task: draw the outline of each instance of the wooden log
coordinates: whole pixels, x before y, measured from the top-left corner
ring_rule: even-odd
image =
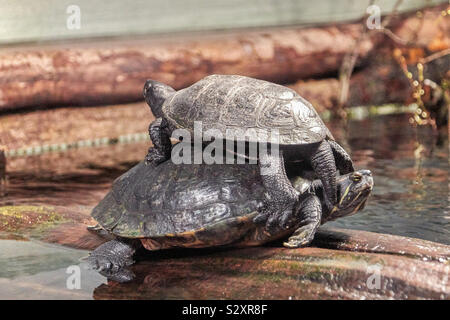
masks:
[[[157,79],[170,85],[177,89],[187,86],[209,74],[241,74],[277,82],[291,82],[298,79],[330,73],[338,69],[343,57],[353,45],[360,32],[359,23],[319,28],[292,28],[202,36],[180,39],[176,38],[155,40],[144,39],[131,41],[99,42],[85,44],[59,45],[24,48],[3,49],[0,55],[0,110],[15,110],[30,106],[93,105],[123,103],[142,99],[142,89],[144,81],[148,78]],[[360,53],[361,60],[368,55],[374,46],[373,42],[367,40],[362,43]]]
[[[261,247],[217,252],[181,252],[149,254],[147,259],[131,267],[137,278],[132,283],[122,284],[111,282],[99,286],[94,292],[94,299],[274,299],[419,299],[448,299],[450,290],[446,277],[449,267],[441,263],[423,261],[390,254],[374,254],[325,249],[316,247],[293,249]],[[379,280],[372,281],[375,275]]]
[[[17,149],[31,149],[54,144],[70,144],[78,141],[108,138],[116,138],[122,135],[141,133],[145,135],[149,124],[154,118],[147,104],[143,102],[130,104],[88,107],[68,107],[24,113],[3,115],[0,119],[0,142],[6,150]],[[378,50],[379,55],[366,67],[353,74],[350,81],[349,106],[372,105],[377,105],[389,103],[400,103],[407,104],[413,102],[412,93],[412,87],[393,58],[391,49]],[[337,78],[324,78],[326,79],[300,81],[288,86],[295,90],[314,105],[319,112],[333,109],[337,104],[340,87]],[[446,64],[450,63],[450,55],[425,65],[424,76],[439,83],[444,76],[443,71],[447,70]],[[415,65],[410,63],[410,69],[415,74]],[[431,99],[428,95],[424,95],[423,100]]]
[[[2,146],[0,146],[0,197],[4,195],[6,186],[7,179],[6,174],[6,161],[5,148]]]
[[[131,268],[137,277],[133,282],[125,284],[110,282],[101,285],[94,290],[94,298],[99,299],[295,299],[450,299],[450,284],[448,280],[450,255],[450,247],[429,241],[362,231],[327,228],[320,228],[311,247],[296,249],[283,248],[280,243],[274,243],[269,246],[239,249],[227,248],[193,249],[176,249],[151,252],[139,257],[139,262]],[[80,211],[73,208],[51,207],[52,215],[60,215],[66,223],[58,224],[41,221],[20,229],[22,234],[50,243],[91,250],[107,240],[86,229],[87,224],[92,222],[88,217],[88,210]],[[22,210],[20,217],[25,220],[36,215],[30,205],[26,210]],[[44,207],[35,207],[42,214]]]
[[[145,79],[152,78],[165,82],[177,89],[187,86],[209,74],[241,74],[281,83],[287,83],[337,72],[344,56],[352,50],[361,32],[361,23],[353,23],[334,26],[307,28],[288,28],[257,31],[245,31],[217,34],[199,35],[181,38],[177,36],[163,38],[86,42],[67,44],[44,45],[31,47],[21,46],[2,49],[0,55],[0,111],[21,109],[27,107],[40,107],[72,105],[92,105],[115,104],[142,100],[142,87]],[[408,14],[400,16],[392,23],[391,29],[404,39],[411,40],[417,36],[419,45],[435,51],[448,46],[449,41],[446,35],[449,28],[448,19],[436,18],[446,5],[423,10],[421,18]],[[376,45],[385,43],[386,38],[378,37],[376,31],[371,37],[360,42],[358,65],[377,54]],[[435,37],[440,34],[441,41]]]
[[[0,144],[4,145],[6,150],[35,147],[62,143],[69,144],[77,141],[88,140],[92,141],[104,138],[116,138],[123,135],[147,132],[149,124],[155,119],[145,101],[132,104],[86,107],[68,107],[24,113],[4,115],[0,119]]]
[[[94,290],[94,297],[98,299],[122,298],[133,299],[328,299],[448,299],[450,295],[449,272],[450,246],[422,240],[362,231],[327,228],[320,228],[311,247],[298,249],[285,249],[278,242],[268,246],[240,249],[220,249],[216,248],[191,250],[176,249],[153,252],[139,258],[140,262],[131,268],[137,277],[132,283],[122,285],[111,282]],[[27,206],[16,208],[19,217],[28,223],[13,232],[48,242],[78,248],[92,250],[107,240],[86,229],[87,224],[94,222],[88,217],[89,210],[80,210],[64,207]],[[48,216],[59,216],[63,224],[57,223],[58,219],[48,220]],[[374,275],[380,277],[368,285],[369,278]],[[47,217],[40,221],[36,220],[36,216]],[[3,208],[0,213],[10,209]]]

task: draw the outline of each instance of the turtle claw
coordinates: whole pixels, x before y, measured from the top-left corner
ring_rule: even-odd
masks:
[[[290,248],[295,248],[304,247],[308,245],[312,242],[315,233],[315,229],[313,225],[309,224],[302,227],[296,230],[294,235],[289,238],[288,241],[283,243],[283,246]]]
[[[296,240],[288,240],[288,241],[283,243],[283,246],[289,248],[298,248],[303,247],[309,244],[310,243],[306,241]]]
[[[84,259],[92,269],[94,269],[100,272],[104,271],[107,272],[116,272],[125,267],[133,264],[135,262],[131,259],[116,259],[104,256],[97,255],[94,253]]]
[[[292,212],[286,211],[281,215],[281,216],[279,220],[279,224],[282,229],[287,229],[291,227],[292,223],[292,219],[293,215]]]
[[[120,283],[123,283],[131,281],[135,278],[135,274],[128,268],[123,268],[116,271],[99,271],[99,273],[107,278],[108,280],[113,281]]]
[[[154,148],[150,148],[148,151],[148,153],[145,158],[145,164],[148,165],[155,167],[161,163],[169,159],[165,154],[161,153],[158,149]]]
[[[99,231],[103,229],[100,225],[101,224],[98,224],[94,225],[90,225],[85,228],[90,231],[95,231],[95,232]]]
[[[82,260],[87,261],[89,268],[96,270],[101,274],[108,278],[115,279],[120,282],[128,281],[133,273],[126,268],[134,263],[133,258],[135,248],[130,244],[116,240],[111,240],[101,245],[87,257]]]
[[[90,268],[95,270],[105,277],[109,280],[115,281],[121,283],[130,281],[134,279],[135,277],[134,273],[127,267],[135,262],[131,259],[122,260],[118,259],[111,259],[107,257],[103,256],[99,256],[92,253],[91,255],[83,259],[87,262]]]
[[[260,212],[253,220],[255,224],[265,224],[265,229],[268,233],[272,234],[276,233],[280,229],[285,229],[289,226],[292,215],[292,211],[280,209],[279,208],[275,209],[270,205],[265,205],[261,208]]]

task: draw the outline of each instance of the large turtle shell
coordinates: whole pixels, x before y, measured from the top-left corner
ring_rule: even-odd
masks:
[[[231,233],[236,231],[232,224],[239,224],[243,218],[249,215],[255,215],[264,198],[265,191],[256,165],[215,165],[175,164],[170,161],[166,161],[156,167],[146,166],[143,161],[115,180],[111,190],[105,197],[93,210],[92,215],[103,228],[115,235],[128,238],[154,238],[181,235],[185,238],[187,233],[202,230],[208,230],[209,226],[215,225],[215,233],[226,233],[231,232],[227,237],[234,237]],[[217,226],[223,221],[228,221],[219,232]],[[217,241],[228,241],[217,236]]]
[[[178,91],[162,105],[162,111],[172,128],[181,128],[189,130],[193,135],[194,121],[201,121],[203,131],[210,129],[218,129],[225,139],[228,130],[245,130],[245,135],[239,134],[232,140],[246,140],[250,142],[269,142],[284,145],[306,144],[319,142],[325,139],[335,140],[312,105],[290,88],[265,81],[238,75],[211,75],[184,89]],[[276,129],[279,135],[274,134]]]

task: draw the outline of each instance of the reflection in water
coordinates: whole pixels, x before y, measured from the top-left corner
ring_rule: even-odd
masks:
[[[95,288],[107,280],[95,271],[88,270],[86,265],[80,263],[80,259],[89,253],[86,251],[73,249],[31,241],[22,241],[0,240],[0,299],[12,299],[16,298],[25,299],[92,299],[92,293]],[[67,286],[67,281],[71,273],[67,273],[68,266],[76,266],[80,268],[80,289],[69,289]]]

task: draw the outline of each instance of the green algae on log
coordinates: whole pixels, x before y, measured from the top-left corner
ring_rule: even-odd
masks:
[[[16,238],[19,234],[21,239],[31,237],[38,238],[57,227],[59,224],[70,221],[75,221],[79,224],[85,222],[88,218],[85,213],[68,209],[64,207],[39,205],[16,205],[14,206],[0,206],[0,238],[8,238],[6,239]]]
[[[62,216],[55,212],[55,210],[51,207],[28,205],[22,205],[18,206],[6,206],[0,207],[0,232],[14,233],[23,232],[27,229],[31,229],[48,224],[56,223],[62,219]]]

